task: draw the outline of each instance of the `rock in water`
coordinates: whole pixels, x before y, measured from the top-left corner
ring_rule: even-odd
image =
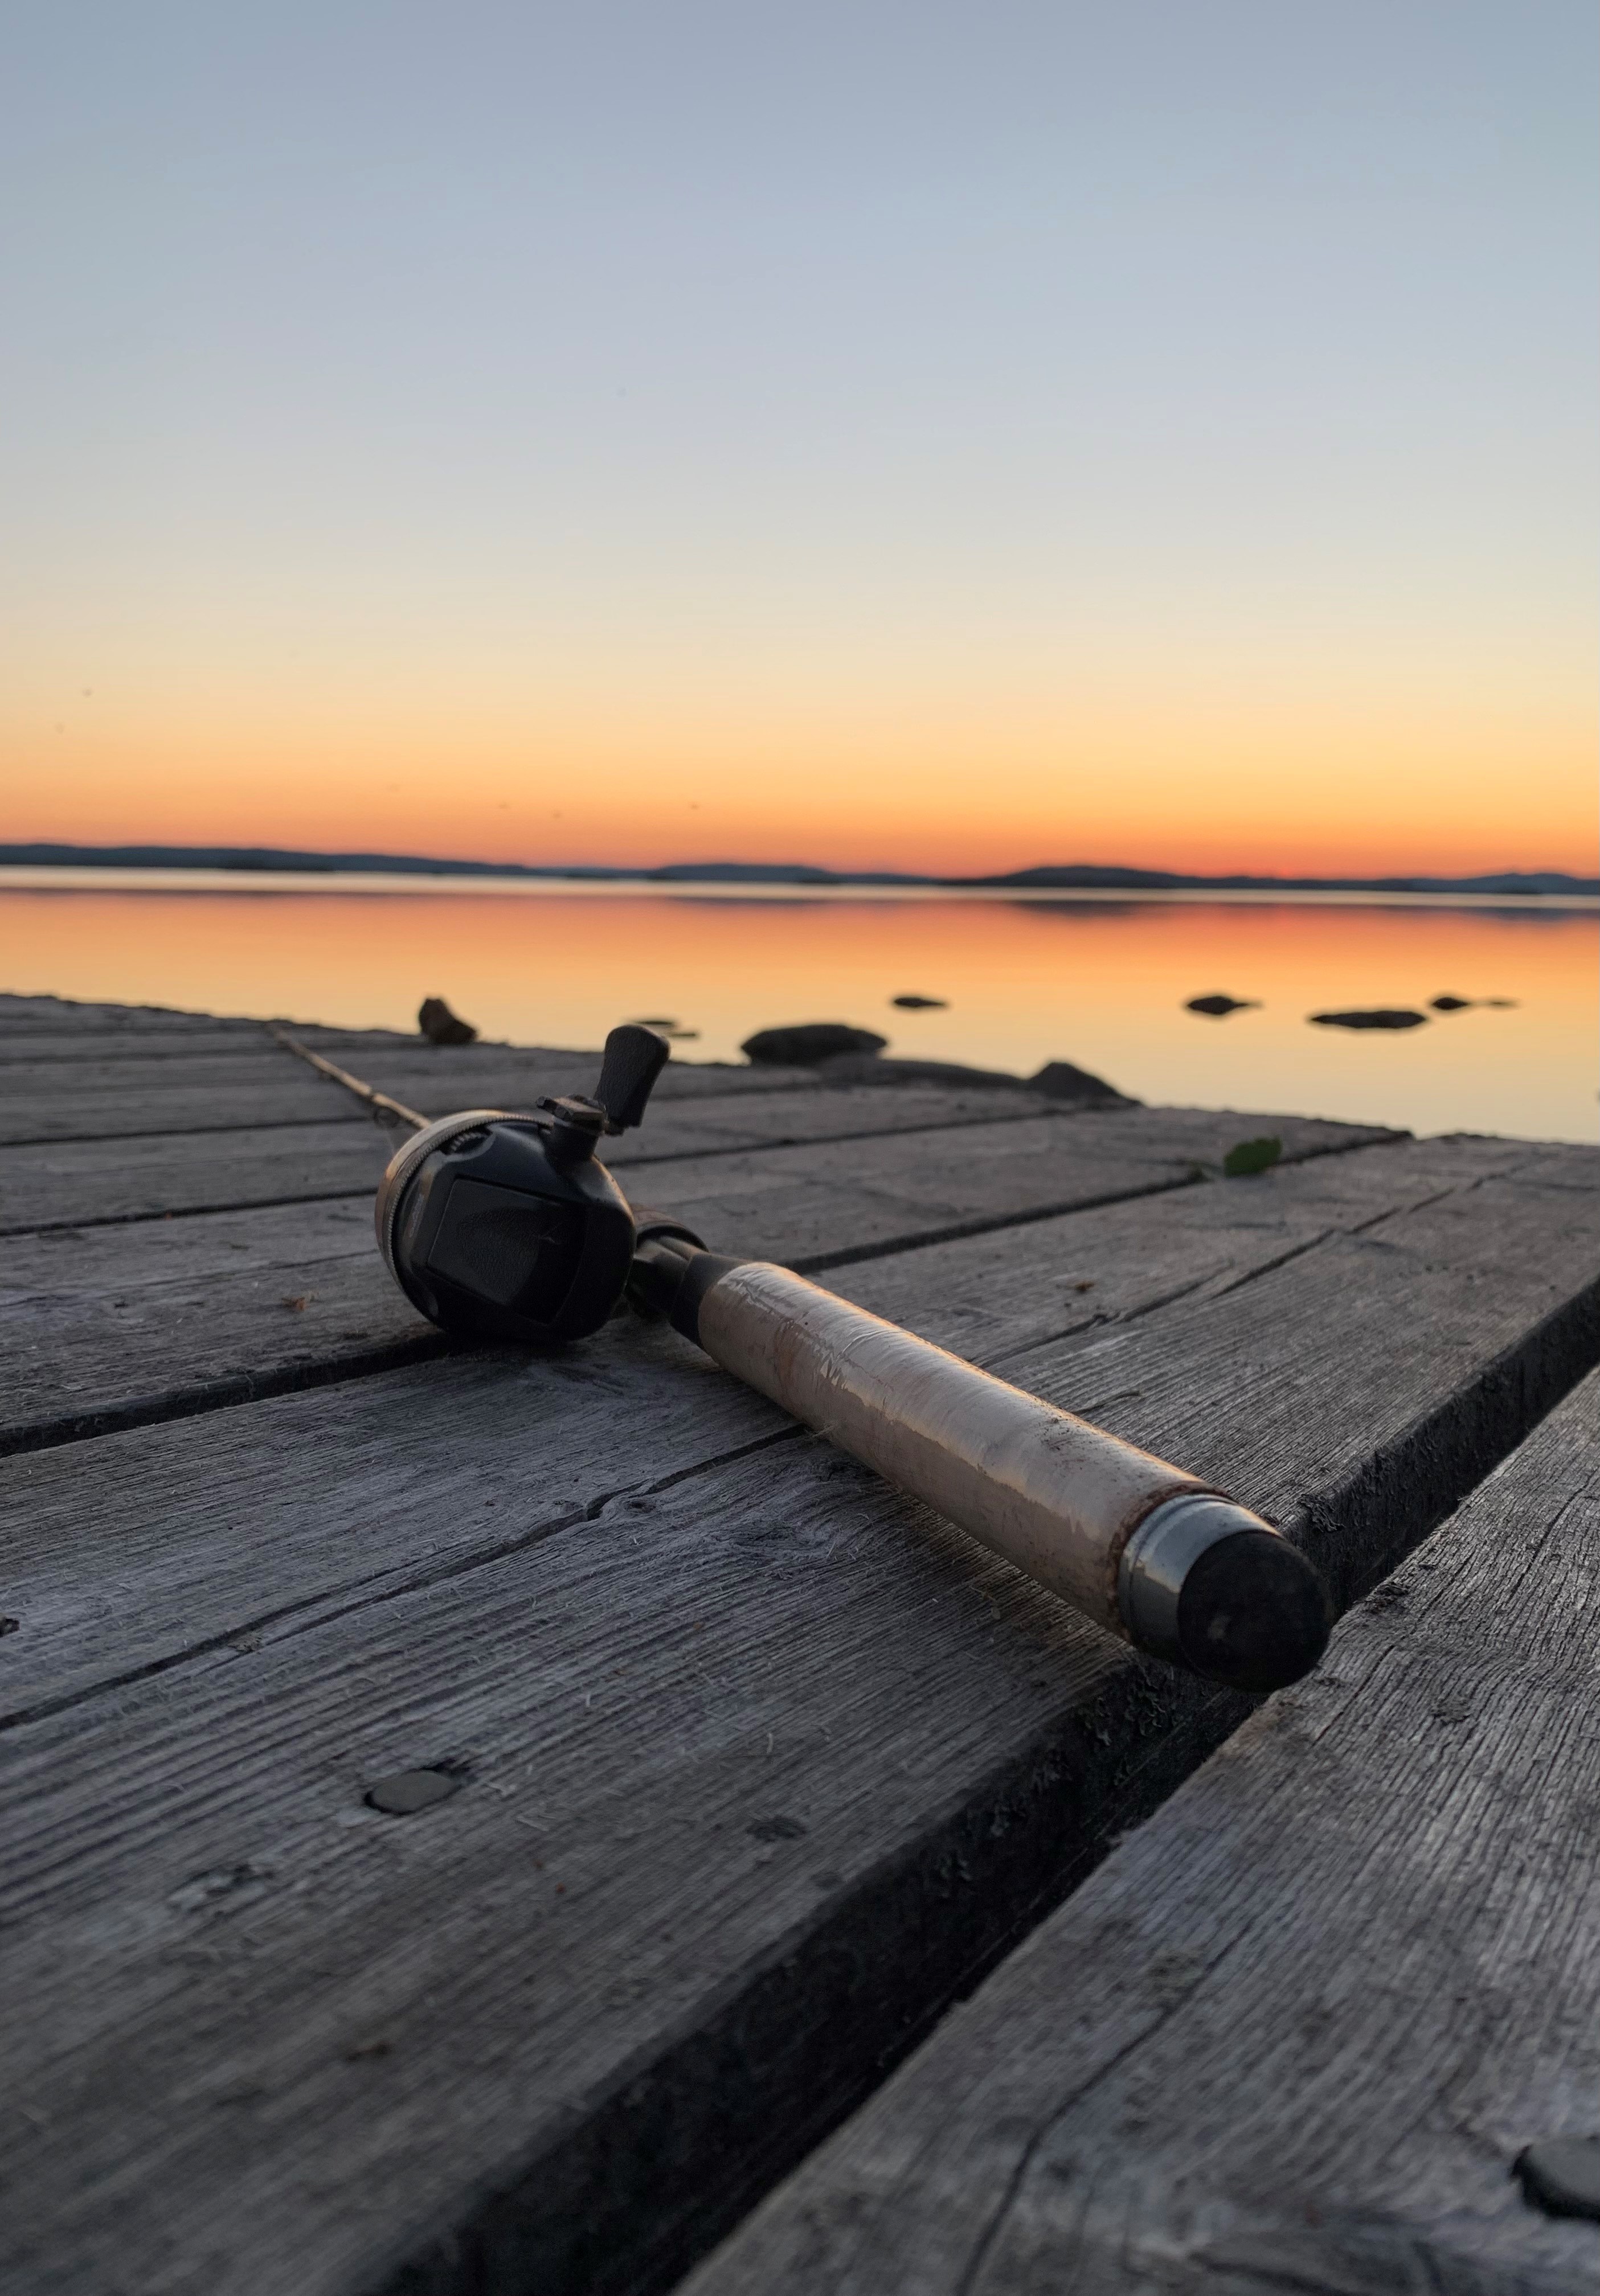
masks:
[[[901,994],[890,1000],[896,1008],[907,1010],[922,1010],[948,1009],[948,1000],[915,994]]]
[[[741,1048],[752,1063],[813,1067],[842,1054],[874,1054],[882,1050],[888,1039],[873,1032],[836,1022],[803,1024],[762,1029],[745,1041]]]
[[[475,1027],[456,1016],[442,998],[430,996],[423,1001],[419,1010],[418,1023],[420,1033],[431,1043],[437,1046],[462,1046],[476,1041],[478,1032]]]
[[[1259,1000],[1241,1000],[1221,992],[1202,996],[1187,1001],[1186,1010],[1215,1017],[1224,1017],[1241,1009],[1259,1009]]]
[[[1432,1009],[1438,1012],[1453,1012],[1469,1008],[1472,1001],[1451,995],[1447,994],[1437,996],[1431,1000]]]
[[[702,1032],[696,1029],[684,1027],[677,1020],[661,1017],[650,1017],[633,1020],[626,1025],[649,1029],[666,1037],[672,1041],[685,1041],[697,1039]]]
[[[1413,1010],[1381,1008],[1324,1013],[1307,1016],[1312,1024],[1357,1029],[1405,1029],[1426,1024],[1427,1015]]]

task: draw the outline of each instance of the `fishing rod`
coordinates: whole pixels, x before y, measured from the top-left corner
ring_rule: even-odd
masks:
[[[430,1119],[377,1090],[298,1040],[277,1022],[266,1022],[267,1033],[278,1043],[324,1076],[343,1086],[368,1107],[375,1120],[389,1123],[401,1123],[419,1131],[426,1128]]]
[[[382,1119],[412,1128],[386,1168],[374,1204],[377,1242],[387,1267],[413,1305],[444,1331],[475,1337],[562,1343],[593,1334],[624,1300],[666,1319],[726,1370],[1032,1577],[1101,1627],[1161,1659],[1245,1691],[1269,1691],[1308,1673],[1325,1647],[1331,1618],[1313,1565],[1273,1525],[1199,1478],[1012,1386],[780,1266],[718,1254],[684,1224],[631,1205],[596,1152],[601,1140],[638,1127],[671,1046],[653,1030],[630,1024],[610,1032],[595,1093],[541,1099],[534,1114],[479,1109],[427,1120],[272,1026],[275,1040],[361,1099]]]

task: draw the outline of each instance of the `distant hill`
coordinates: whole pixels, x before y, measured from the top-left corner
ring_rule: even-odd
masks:
[[[629,877],[636,872],[580,865],[544,868],[519,865],[367,853],[321,853],[288,849],[144,845],[94,847],[45,842],[0,845],[0,865],[179,869],[185,868],[307,873],[390,873],[462,876],[609,879]]]
[[[53,842],[0,844],[0,865],[183,869],[329,874],[342,873],[689,884],[811,887],[869,885],[1073,891],[1330,892],[1574,898],[1600,897],[1600,877],[1580,877],[1560,872],[1502,872],[1463,877],[1316,878],[1236,874],[1208,876],[1106,865],[1043,865],[997,875],[956,877],[889,872],[842,872],[809,865],[712,861],[677,863],[646,871],[594,865],[536,865],[369,853],[317,853],[288,849],[150,845],[90,847]]]
[[[1363,878],[1284,877],[1242,874],[1204,876],[1094,865],[1048,865],[967,882],[1022,889],[1277,891],[1331,891],[1580,896],[1600,894],[1600,878],[1582,878],[1558,872],[1503,872],[1461,878],[1437,876]]]

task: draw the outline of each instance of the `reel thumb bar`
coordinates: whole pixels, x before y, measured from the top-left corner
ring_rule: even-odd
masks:
[[[1035,1578],[1099,1625],[1157,1656],[1243,1690],[1267,1691],[1300,1678],[1317,1661],[1329,1638],[1329,1605],[1316,1571],[1299,1550],[1263,1520],[1185,1472],[1005,1383],[779,1267],[719,1256],[644,1230],[630,1288],[731,1373]]]

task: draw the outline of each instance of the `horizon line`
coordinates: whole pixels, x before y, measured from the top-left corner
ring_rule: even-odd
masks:
[[[883,869],[839,869],[814,864],[702,860],[635,865],[598,863],[536,864],[266,846],[129,843],[88,846],[49,840],[0,843],[0,866],[203,869],[311,873],[383,873],[581,881],[811,886],[836,885],[974,888],[1218,890],[1514,892],[1523,895],[1600,893],[1600,878],[1557,870],[1498,870],[1456,876],[1414,871],[1388,874],[1323,876],[1254,872],[1196,873],[1119,863],[1037,863],[1008,871],[970,874]]]

